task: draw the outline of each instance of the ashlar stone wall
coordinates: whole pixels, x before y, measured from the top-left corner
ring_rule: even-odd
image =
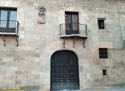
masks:
[[[20,46],[16,47],[16,42],[14,38],[5,37],[6,42],[6,46],[3,46],[4,44],[2,36],[0,36],[0,87],[13,87],[18,86],[22,89],[32,88],[36,88],[35,91],[39,90],[42,91],[50,91],[50,74],[51,76],[50,70],[51,70],[50,66],[51,58],[52,54],[59,50],[70,50],[74,51],[77,55],[79,60],[79,71],[80,85],[80,89],[105,88],[110,87],[108,88],[117,87],[125,87],[125,72],[124,74],[125,68],[125,55],[124,57],[125,51],[124,47],[125,35],[125,0],[0,0],[0,7],[17,7],[17,19],[20,23],[19,32],[19,45]],[[79,23],[83,24],[87,24],[88,30],[88,37],[85,43],[85,49],[83,46],[83,39],[78,39],[77,38],[73,49],[73,39],[67,39],[65,45],[65,49],[63,46],[63,39],[60,39],[60,29],[59,25],[65,22],[65,11],[75,11],[79,12]],[[38,16],[38,7],[42,6],[46,8],[46,12],[45,21],[47,21],[43,24],[39,24],[38,21],[39,17]],[[99,59],[99,55],[98,48],[108,48],[108,59]],[[98,25],[97,18],[105,18],[105,29],[103,30],[98,29]],[[102,70],[107,68],[107,76],[102,76]]]

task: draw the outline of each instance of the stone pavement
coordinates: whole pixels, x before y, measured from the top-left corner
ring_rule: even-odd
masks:
[[[125,91],[125,88],[113,88],[111,89],[97,89],[91,90],[93,89],[89,90],[72,90],[75,91]],[[69,91],[67,90],[62,90],[65,91]],[[70,91],[71,91],[71,90],[70,89]]]

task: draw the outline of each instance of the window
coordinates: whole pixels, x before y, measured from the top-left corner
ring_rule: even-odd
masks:
[[[17,13],[17,9],[15,8],[1,8],[0,6],[0,32],[15,32],[17,22],[16,21]]]
[[[105,19],[103,18],[99,18],[98,21],[98,28],[101,29],[105,29]]]
[[[102,71],[103,76],[106,76],[107,75],[107,71],[108,70],[104,69]]]
[[[99,58],[108,58],[108,49],[106,48],[99,48]]]

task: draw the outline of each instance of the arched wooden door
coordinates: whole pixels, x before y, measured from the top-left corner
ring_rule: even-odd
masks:
[[[65,50],[61,50],[63,51],[58,51],[53,54],[51,58],[51,91],[55,91],[67,89],[70,90],[74,90],[79,89],[79,73],[78,60],[77,56],[74,52]]]

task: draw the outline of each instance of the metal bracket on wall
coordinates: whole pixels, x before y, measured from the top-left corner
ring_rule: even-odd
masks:
[[[68,40],[72,40],[72,45],[74,49],[77,41],[78,40],[81,40],[81,43],[83,46],[84,49],[86,47],[85,44],[87,38],[83,38],[76,36],[69,36],[71,37],[66,37],[64,38],[63,36],[62,40],[63,48],[67,47],[66,46],[66,39],[68,43]],[[80,41],[78,41],[78,42],[79,42]]]
[[[63,48],[65,48],[65,39],[63,39]]]
[[[4,46],[6,46],[6,44],[5,35],[1,36],[3,37]]]
[[[76,38],[75,36],[73,39],[73,48],[75,48],[75,44]]]
[[[73,40],[73,48],[75,48],[76,37],[74,37]],[[83,48],[87,47],[85,45],[86,39],[83,39]]]
[[[87,40],[83,40],[83,48],[87,47],[85,45],[85,41]]]
[[[17,48],[19,44],[18,41],[19,36],[17,34],[16,36]]]
[[[4,38],[8,35],[2,35],[3,42],[4,44],[2,45],[6,46],[7,44],[6,43],[6,39]],[[16,44],[17,42],[16,46],[18,47],[19,46],[18,39],[19,38],[18,35],[15,36],[16,40]]]

